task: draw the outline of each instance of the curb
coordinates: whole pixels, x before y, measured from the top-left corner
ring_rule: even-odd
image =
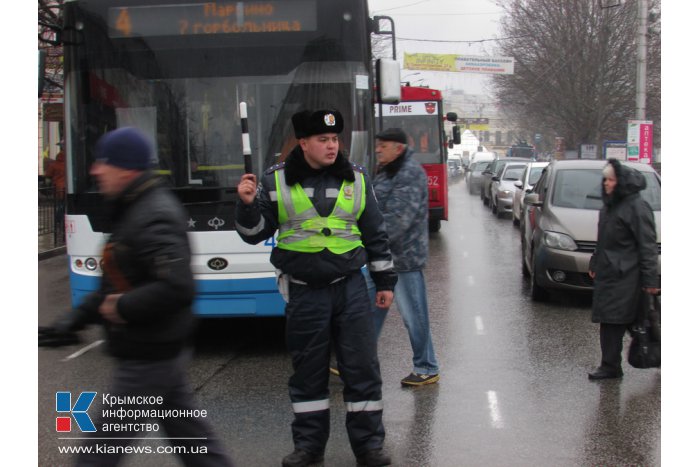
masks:
[[[64,254],[66,254],[66,248],[65,246],[61,246],[61,247],[39,252],[38,256],[38,260],[41,261],[47,259]]]

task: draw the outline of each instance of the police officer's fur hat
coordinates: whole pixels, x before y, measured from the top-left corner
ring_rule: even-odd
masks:
[[[303,138],[319,134],[330,133],[341,133],[344,125],[342,116],[338,110],[328,110],[324,109],[313,112],[306,110],[297,113],[292,116],[292,122],[296,138]]]

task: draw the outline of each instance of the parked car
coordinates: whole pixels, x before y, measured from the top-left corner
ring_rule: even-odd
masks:
[[[521,177],[521,179],[515,182],[515,190],[513,196],[512,221],[515,226],[519,226],[522,213],[524,207],[523,198],[529,192],[539,179],[543,170],[548,164],[548,162],[532,162],[527,164],[526,168]]]
[[[469,163],[477,162],[482,161],[491,161],[497,158],[496,152],[486,151],[477,151],[469,156]]]
[[[510,214],[512,211],[513,197],[515,189],[515,182],[519,180],[526,167],[527,164],[522,162],[507,162],[492,179],[491,189],[490,204],[492,212],[499,218],[505,214]]]
[[[575,291],[591,291],[593,283],[588,274],[590,257],[596,247],[598,217],[602,202],[602,170],[607,162],[603,160],[562,160],[551,162],[543,171],[540,179],[524,200],[526,207],[520,223],[522,251],[522,273],[530,278],[530,293],[533,300],[546,300],[551,289]],[[653,209],[656,223],[659,258],[659,273],[661,258],[661,190],[660,177],[650,165],[628,162],[621,162],[638,170],[646,177],[647,187],[640,193]]]
[[[491,163],[486,167],[482,173],[482,184],[480,192],[480,196],[482,201],[485,206],[490,206],[491,187],[492,179],[505,164],[509,162],[530,162],[530,159],[509,157],[505,158],[497,158],[491,161]]]
[[[462,174],[461,159],[449,157],[447,161],[448,175],[451,179],[452,178],[456,177]]]
[[[481,190],[482,182],[482,174],[484,170],[490,162],[489,160],[483,160],[476,162],[472,162],[467,169],[465,179],[468,190],[470,194],[477,194]]]

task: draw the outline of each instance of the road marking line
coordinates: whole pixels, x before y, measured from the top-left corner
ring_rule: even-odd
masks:
[[[495,391],[488,391],[487,394],[489,405],[490,414],[491,420],[491,424],[493,428],[499,429],[503,428],[503,423],[498,405],[498,401],[497,396]]]
[[[64,362],[78,357],[83,354],[100,345],[105,341],[103,340],[98,340],[68,356],[63,359]]]
[[[475,319],[475,323],[477,335],[483,335],[485,334],[483,322],[482,318],[480,316],[476,316]]]

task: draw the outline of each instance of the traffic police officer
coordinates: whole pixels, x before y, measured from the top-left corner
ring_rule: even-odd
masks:
[[[270,238],[279,229],[276,247],[272,250],[271,261],[277,270],[279,289],[288,302],[286,309],[286,339],[294,371],[288,383],[294,414],[292,428],[295,451],[283,459],[282,466],[301,467],[321,462],[329,435],[330,423],[328,372],[332,343],[344,385],[344,399],[347,411],[346,426],[352,449],[360,465],[375,466],[390,465],[390,458],[383,450],[384,435],[381,382],[371,303],[361,268],[366,264],[377,288],[375,304],[386,309],[391,305],[396,279],[383,219],[364,168],[351,163],[339,149],[338,135],[343,131],[343,116],[335,110],[304,111],[293,115],[292,122],[298,143],[283,162],[266,170],[259,191],[255,174],[244,174],[238,186],[239,201],[235,211],[236,229],[243,240],[253,245]]]

